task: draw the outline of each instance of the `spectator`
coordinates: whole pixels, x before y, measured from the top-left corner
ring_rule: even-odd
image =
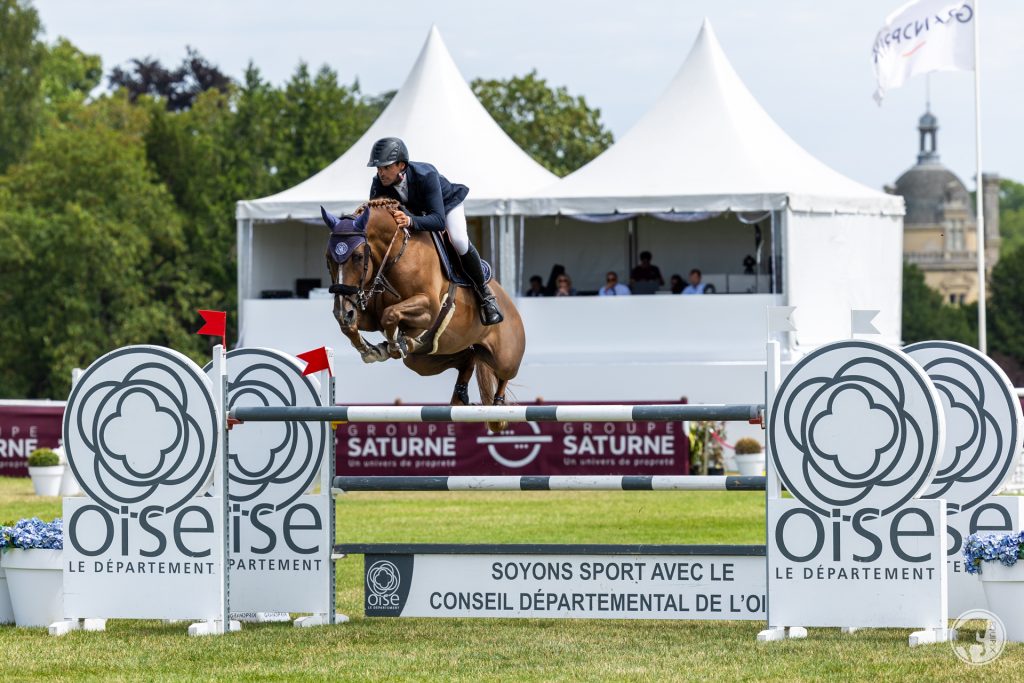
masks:
[[[547,285],[544,291],[545,296],[555,296],[557,289],[557,278],[561,276],[566,272],[564,267],[560,264],[555,264],[552,268]]]
[[[576,296],[576,290],[572,286],[571,279],[568,274],[564,272],[556,277],[556,287],[554,296],[558,297],[563,296]]]
[[[705,284],[701,283],[702,273],[700,269],[694,268],[689,273],[689,284],[682,290],[682,294],[705,294]]]
[[[670,290],[672,294],[681,294],[684,289],[684,282],[682,278],[679,274],[673,274],[670,278]]]
[[[599,290],[599,296],[631,295],[629,287],[618,282],[617,272],[609,271],[606,276],[606,285]]]
[[[640,253],[640,263],[631,270],[630,277],[630,287],[633,293],[638,294],[651,294],[665,284],[659,268],[651,263],[652,255],[648,250]]]
[[[524,297],[541,297],[545,295],[542,278],[538,275],[535,275],[530,277],[530,287],[524,293]]]

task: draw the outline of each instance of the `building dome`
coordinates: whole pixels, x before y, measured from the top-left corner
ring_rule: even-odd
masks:
[[[962,181],[950,170],[935,160],[924,163],[919,163],[901,175],[895,184],[895,194],[903,196],[906,206],[905,225],[932,225],[942,223],[945,205],[959,200],[969,206],[970,196]]]

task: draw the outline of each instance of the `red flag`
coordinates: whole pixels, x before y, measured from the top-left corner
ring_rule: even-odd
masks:
[[[222,336],[222,344],[226,349],[226,312],[206,310],[199,310],[198,312],[204,320],[204,324],[197,332],[198,335]]]
[[[297,357],[307,363],[307,364],[302,374],[305,376],[321,370],[327,369],[331,376],[333,376],[333,371],[328,360],[327,352],[325,346],[320,348],[298,354]]]

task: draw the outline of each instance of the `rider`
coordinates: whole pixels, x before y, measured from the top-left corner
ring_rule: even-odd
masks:
[[[480,316],[484,325],[494,325],[504,320],[493,293],[485,282],[480,255],[469,240],[463,202],[470,188],[449,181],[430,163],[409,161],[408,148],[401,139],[393,137],[379,139],[373,146],[367,167],[377,167],[377,174],[371,183],[370,198],[388,198],[399,200],[409,213],[396,212],[395,217],[399,227],[423,231],[446,231],[460,258],[462,269],[472,282],[480,305]]]

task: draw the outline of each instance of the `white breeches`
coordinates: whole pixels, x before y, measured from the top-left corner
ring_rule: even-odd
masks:
[[[446,229],[449,235],[451,241],[460,256],[464,255],[468,252],[470,244],[468,235],[467,224],[463,204],[460,203],[447,213],[446,218]]]

